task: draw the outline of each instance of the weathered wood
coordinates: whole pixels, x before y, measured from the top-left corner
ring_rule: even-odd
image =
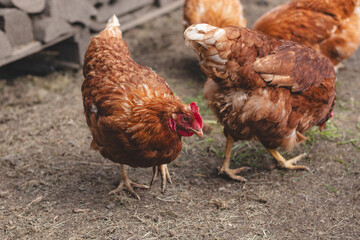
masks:
[[[7,35],[11,45],[13,47],[29,43],[33,40],[32,26],[31,21],[27,14],[19,10],[12,8],[4,8],[0,10],[0,26],[5,33]]]
[[[157,5],[161,7],[167,5],[176,1],[177,0],[156,0]]]
[[[11,0],[0,0],[0,5],[4,7],[8,7],[12,6],[12,4]]]
[[[85,53],[90,42],[90,37],[91,37],[89,29],[90,28],[78,26],[74,26],[74,36],[56,45],[51,48],[59,53],[57,60],[62,61],[77,63],[83,64]]]
[[[98,9],[98,12],[96,16],[96,21],[101,23],[102,22],[106,22],[111,16],[115,14],[115,15],[120,16],[131,11],[135,10],[144,6],[149,5],[154,3],[154,0],[131,0],[133,1],[125,0],[119,0],[111,4],[107,4]]]
[[[21,10],[31,14],[38,13],[42,12],[44,10],[46,1],[44,0],[0,0],[0,5],[4,6],[5,7],[15,7],[20,9]]]
[[[74,26],[75,28],[75,38],[74,38],[77,44],[78,49],[79,61],[81,65],[83,64],[85,56],[85,53],[90,43],[91,34],[90,33],[90,29],[88,28],[82,28],[79,26]]]
[[[137,14],[137,12],[130,14],[129,13],[130,17],[127,15],[123,17],[119,17],[119,21],[121,25],[120,27],[122,31],[126,31],[134,27],[142,24],[150,20],[159,16],[167,13],[182,6],[183,6],[184,1],[182,0],[177,0],[163,7],[149,11],[145,13],[141,14]],[[92,21],[91,25],[90,26],[91,30],[98,32],[104,29],[106,25],[106,22],[102,23],[100,22]],[[127,21],[125,20],[131,19],[131,21]]]
[[[39,13],[43,11],[45,7],[45,0],[12,0],[13,5],[18,8],[30,14]]]
[[[89,29],[90,21],[92,30],[99,31],[103,30],[107,21],[114,13],[118,16],[121,23],[121,30],[125,31],[170,11],[183,5],[183,0],[46,0],[46,6],[42,13],[35,15],[31,15],[32,23],[29,18],[24,12],[14,8],[10,9],[1,9],[1,6],[15,6],[13,1],[36,3],[39,0],[0,0],[0,29],[5,31],[0,33],[0,66],[20,59],[33,54],[47,48],[47,51],[56,50],[56,61],[62,65],[76,67],[83,62],[84,54],[89,43],[90,35]],[[29,31],[32,36],[24,37]],[[34,35],[38,41],[34,43],[33,39]],[[28,23],[24,23],[25,17]],[[92,28],[94,24],[97,28]]]
[[[68,68],[75,69],[80,69],[80,63],[67,62],[58,60],[58,51],[52,51],[51,48],[48,48],[43,51],[39,52],[8,65],[5,69],[7,70],[8,74],[14,73],[16,74],[23,73],[21,74],[42,75],[47,75],[57,70],[70,69]],[[4,77],[6,76],[1,76]]]
[[[95,5],[97,2],[97,0],[88,0],[89,3],[93,5]]]
[[[53,41],[49,42],[45,44],[41,45],[41,43],[37,41],[34,41],[26,45],[21,48],[15,49],[12,55],[9,57],[2,59],[0,59],[0,66],[7,64],[25,57],[40,51],[46,48],[55,44],[63,41],[73,36],[73,33],[69,33],[62,36],[61,36]]]
[[[9,40],[5,33],[2,31],[0,31],[0,59],[10,56],[12,53],[12,48]]]
[[[101,4],[106,4],[110,2],[110,0],[88,0],[92,5]]]
[[[73,30],[70,24],[69,24],[64,20],[51,17],[46,17],[42,18],[34,18],[33,21],[34,36],[36,40],[46,43],[51,41],[64,34],[72,32]]]
[[[41,45],[40,42],[32,42],[25,45],[20,48],[14,50],[11,56],[3,59],[0,59],[0,66],[4,65],[11,62],[18,60],[29,55],[39,51],[41,49]]]
[[[144,23],[152,19],[162,15],[180,7],[183,6],[183,1],[181,0],[177,0],[179,1],[175,1],[172,3],[168,4],[165,6],[156,10],[152,11],[147,14],[145,14],[142,16],[138,18],[133,21],[127,23],[123,25],[122,25],[121,29],[125,29],[123,31],[130,29],[136,26]]]
[[[97,11],[87,0],[47,0],[46,12],[51,15],[49,16],[55,17],[66,20],[71,23],[76,23],[78,22],[88,26],[90,23],[91,16],[96,15]]]
[[[133,20],[141,17],[156,9],[153,5],[147,5],[131,13],[123,15],[119,17],[118,18],[120,23],[122,24],[126,24],[128,22],[135,21]]]

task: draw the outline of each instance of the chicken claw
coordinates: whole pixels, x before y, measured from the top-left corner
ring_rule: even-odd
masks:
[[[221,174],[225,174],[229,177],[234,180],[238,180],[239,181],[244,182],[248,181],[243,177],[235,174],[237,174],[241,172],[247,171],[251,168],[247,167],[243,167],[235,169],[230,169],[230,168],[223,165],[219,170],[219,175]]]
[[[128,190],[136,199],[140,200],[140,198],[138,194],[133,190],[133,187],[141,188],[145,189],[149,189],[150,187],[146,185],[143,185],[135,183],[131,181],[130,180],[127,175],[126,166],[122,164],[120,165],[121,171],[121,179],[120,183],[116,189],[115,189],[108,193],[111,194],[115,194],[123,190],[124,189]]]
[[[153,177],[150,183],[150,187],[151,186],[156,182],[159,171],[159,167],[160,168],[161,178],[161,193],[165,193],[166,183],[167,182],[170,184],[172,184],[171,178],[170,174],[168,170],[167,164],[163,164],[159,166],[154,166],[153,169]]]
[[[230,164],[230,160],[232,148],[234,143],[234,139],[229,135],[227,137],[225,151],[225,158],[223,164],[220,168],[219,170],[219,174],[225,174],[229,177],[234,180],[237,180],[242,182],[246,182],[247,181],[244,177],[237,175],[235,175],[241,172],[246,171],[250,169],[249,167],[243,167],[236,169],[231,169],[229,168]]]
[[[306,153],[304,153],[289,160],[287,160],[275,149],[268,149],[268,150],[271,154],[278,162],[280,166],[280,167],[293,170],[305,170],[310,171],[310,170],[307,166],[299,165],[293,165],[303,157],[306,156]]]

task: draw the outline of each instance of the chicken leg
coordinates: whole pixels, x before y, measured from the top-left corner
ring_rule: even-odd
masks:
[[[172,184],[171,177],[168,170],[167,164],[163,164],[159,166],[154,166],[153,169],[153,177],[150,183],[150,187],[151,186],[156,182],[159,171],[160,168],[161,178],[161,193],[165,193],[166,183],[167,182],[171,184]]]
[[[249,167],[243,167],[236,169],[231,169],[229,168],[230,164],[230,160],[232,148],[234,144],[234,140],[229,134],[227,137],[225,151],[225,158],[223,164],[219,170],[219,174],[225,174],[232,179],[244,182],[248,181],[246,179],[238,175],[235,175],[241,172],[246,171],[250,169]]]
[[[267,149],[270,153],[278,162],[280,166],[280,167],[293,170],[297,170],[297,169],[310,171],[310,170],[307,166],[299,165],[293,165],[303,157],[307,155],[305,153],[295,157],[289,160],[287,160],[275,149]]]
[[[134,191],[132,186],[139,188],[148,189],[149,189],[149,186],[138,184],[133,182],[129,179],[127,174],[126,165],[122,164],[120,164],[121,178],[121,179],[120,183],[116,189],[115,189],[108,193],[110,194],[114,194],[119,192],[123,190],[124,188],[130,192],[133,196],[139,200],[140,200],[140,198],[138,194]]]

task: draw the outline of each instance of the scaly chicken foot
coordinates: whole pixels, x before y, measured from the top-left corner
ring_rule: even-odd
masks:
[[[232,148],[234,144],[234,140],[229,134],[227,137],[226,143],[225,154],[225,158],[223,164],[220,168],[219,170],[219,174],[225,174],[229,177],[234,180],[245,182],[247,181],[244,177],[237,175],[235,175],[241,172],[247,171],[251,168],[247,167],[243,167],[235,169],[230,169],[230,160]]]
[[[116,189],[115,189],[108,193],[111,194],[115,194],[125,189],[129,191],[136,199],[140,200],[140,198],[138,194],[133,190],[133,187],[147,189],[149,189],[149,186],[145,185],[138,184],[131,181],[130,180],[128,177],[127,173],[126,166],[122,164],[120,164],[121,174],[121,179],[120,183]]]
[[[166,188],[166,182],[169,182],[167,183],[172,184],[172,182],[170,174],[168,170],[167,164],[163,164],[159,166],[154,166],[153,169],[153,177],[150,183],[150,187],[151,186],[156,182],[159,171],[160,168],[161,178],[161,193],[164,193]]]
[[[270,153],[278,162],[280,166],[280,167],[293,170],[305,170],[310,171],[310,170],[307,166],[299,165],[294,165],[297,161],[301,160],[305,155],[306,157],[306,153],[304,153],[289,160],[287,160],[275,149],[267,149]]]

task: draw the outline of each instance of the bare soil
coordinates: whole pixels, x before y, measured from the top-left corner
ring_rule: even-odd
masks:
[[[142,200],[135,200],[125,191],[116,195],[107,195],[119,182],[120,178],[118,165],[101,157],[98,153],[89,149],[91,137],[84,118],[80,88],[82,80],[81,72],[61,71],[42,77],[28,75],[0,81],[0,239],[237,239],[360,239],[360,87],[360,50],[344,63],[345,67],[337,75],[338,94],[335,115],[321,134],[316,127],[307,132],[308,141],[285,157],[291,157],[306,151],[309,155],[300,163],[311,167],[311,172],[282,170],[274,167],[274,161],[262,146],[255,142],[238,142],[233,152],[232,167],[250,166],[251,170],[243,175],[249,180],[244,184],[218,176],[216,168],[222,164],[225,141],[221,126],[216,124],[215,119],[202,97],[202,88],[205,78],[200,70],[194,53],[185,47],[182,34],[182,9],[174,12],[125,33],[124,37],[129,44],[131,54],[136,61],[152,68],[167,80],[175,93],[188,102],[196,100],[201,105],[201,112],[209,127],[206,132],[206,139],[199,141],[195,137],[185,139],[182,153],[169,167],[174,185],[169,185],[165,194],[161,194],[159,181],[149,190],[136,189]],[[249,26],[262,14],[286,0],[260,1],[242,0]],[[129,176],[135,182],[148,184],[152,175],[152,169],[129,169]]]

